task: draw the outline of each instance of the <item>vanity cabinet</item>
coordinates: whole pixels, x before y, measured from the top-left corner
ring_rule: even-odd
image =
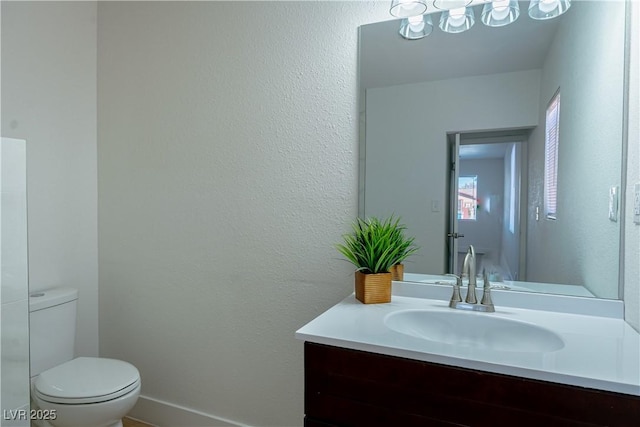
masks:
[[[578,426],[639,426],[640,422],[640,397],[479,371],[313,343],[305,341],[305,427],[351,426],[383,427],[440,426],[522,426],[543,427]]]

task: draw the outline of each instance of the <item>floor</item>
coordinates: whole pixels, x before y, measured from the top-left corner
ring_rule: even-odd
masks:
[[[141,421],[126,417],[122,420],[123,422],[123,427],[155,427],[151,424],[145,423]]]

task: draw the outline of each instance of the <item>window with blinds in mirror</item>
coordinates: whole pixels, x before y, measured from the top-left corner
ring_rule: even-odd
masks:
[[[557,195],[558,159],[559,132],[560,94],[559,89],[552,98],[546,110],[545,129],[545,162],[544,185],[544,206],[546,219],[557,220]]]

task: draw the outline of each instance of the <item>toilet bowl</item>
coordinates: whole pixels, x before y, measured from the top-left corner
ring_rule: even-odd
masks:
[[[41,412],[49,415],[49,423],[54,426],[75,427],[122,427],[121,419],[135,404],[139,395],[141,382],[138,370],[132,365],[124,361],[102,358],[79,357],[43,372],[36,378],[33,389],[33,397]]]
[[[121,419],[134,407],[140,393],[141,385],[140,374],[136,367],[129,363],[121,360],[93,357],[74,357],[73,353],[75,338],[76,308],[78,293],[76,289],[56,289],[30,294],[30,362],[32,377],[32,400],[37,409],[34,414],[43,414],[42,420],[33,420],[34,424],[46,427],[122,427]]]

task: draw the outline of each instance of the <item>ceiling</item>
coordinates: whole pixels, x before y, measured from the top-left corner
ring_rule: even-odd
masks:
[[[504,27],[494,28],[485,26],[480,20],[482,5],[474,6],[476,20],[475,25],[469,30],[460,34],[445,33],[438,28],[440,13],[432,14],[434,29],[430,35],[420,40],[406,40],[399,35],[400,20],[394,20],[360,26],[360,84],[363,89],[463,77],[473,75],[483,75],[541,68],[548,49],[555,35],[557,28],[563,17],[544,21],[532,20],[527,14],[528,2],[521,2],[520,7],[521,14],[515,23]]]

